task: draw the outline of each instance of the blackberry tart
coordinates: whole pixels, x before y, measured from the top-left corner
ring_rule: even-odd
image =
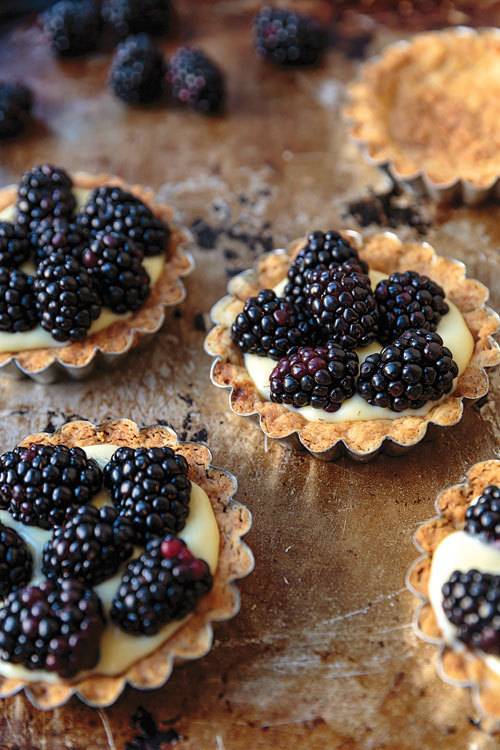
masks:
[[[78,378],[84,377],[99,360],[113,360],[158,331],[164,320],[166,306],[176,305],[185,298],[185,288],[181,280],[192,268],[192,258],[182,250],[187,236],[172,222],[172,208],[156,203],[152,192],[140,186],[128,186],[118,178],[105,175],[70,174],[61,168],[45,164],[24,173],[19,185],[0,189],[0,254],[2,259],[0,294],[0,368],[7,374],[28,376],[41,382],[51,382],[62,373]]]
[[[211,310],[215,326],[206,339],[205,350],[215,358],[211,375],[213,384],[230,390],[230,407],[237,415],[257,415],[267,437],[296,439],[310,452],[327,461],[345,452],[362,461],[381,451],[398,454],[417,444],[432,426],[452,426],[462,418],[464,398],[475,399],[486,394],[489,382],[484,368],[500,364],[500,349],[491,336],[498,328],[498,316],[486,306],[488,291],[481,283],[466,278],[463,264],[439,256],[429,244],[404,243],[393,233],[377,234],[365,239],[354,231],[313,232],[305,239],[294,242],[287,251],[279,250],[262,257],[256,268],[231,279],[227,295]]]
[[[422,554],[409,569],[406,582],[410,590],[420,601],[415,613],[414,626],[419,637],[440,647],[438,674],[446,681],[454,685],[471,688],[475,704],[480,710],[482,729],[498,728],[500,720],[500,460],[490,460],[474,465],[469,471],[464,481],[441,492],[436,501],[437,516],[421,525],[415,536],[415,544]]]
[[[48,710],[64,703],[75,693],[92,706],[110,705],[128,684],[144,689],[161,686],[169,677],[175,661],[200,657],[208,651],[212,636],[212,621],[228,619],[238,613],[239,597],[233,582],[251,572],[254,557],[241,539],[251,526],[250,513],[233,499],[237,481],[228,473],[211,467],[209,449],[197,443],[180,443],[170,427],[139,428],[127,419],[96,426],[84,421],[68,423],[51,435],[42,433],[28,436],[18,448],[0,456],[0,697],[6,697],[25,687],[34,705]]]

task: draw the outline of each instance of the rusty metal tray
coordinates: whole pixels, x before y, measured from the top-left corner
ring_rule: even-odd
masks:
[[[131,354],[120,369],[101,369],[84,382],[61,382],[50,386],[1,378],[0,450],[8,449],[29,432],[54,428],[75,415],[93,420],[128,416],[140,423],[169,422],[183,438],[208,441],[216,463],[239,476],[239,499],[252,509],[255,525],[247,540],[256,556],[256,570],[242,585],[242,610],[237,618],[216,628],[214,647],[205,659],[179,667],[165,688],[148,694],[129,689],[112,708],[97,712],[75,701],[52,713],[38,713],[21,694],[0,704],[0,750],[88,750],[169,747],[187,750],[307,749],[344,750],[494,750],[500,741],[482,731],[466,691],[446,685],[435,675],[433,648],[417,640],[411,627],[413,599],[404,586],[404,574],[415,553],[411,538],[418,524],[432,515],[436,493],[447,484],[458,482],[472,463],[499,455],[500,376],[493,374],[491,393],[481,403],[467,407],[463,422],[400,458],[381,456],[366,465],[345,458],[326,464],[280,444],[267,445],[257,425],[229,413],[226,395],[210,384],[210,361],[202,349],[209,307],[224,294],[228,277],[251,265],[257,254],[282,246],[311,228],[341,225],[368,232],[388,227],[406,237],[427,238],[440,252],[465,261],[471,275],[491,287],[493,307],[500,304],[500,227],[498,207],[436,209],[409,196],[395,194],[385,176],[366,164],[346,136],[340,114],[346,84],[356,75],[361,57],[428,24],[466,23],[499,24],[498,3],[485,3],[478,20],[458,4],[443,3],[446,12],[412,14],[412,3],[402,3],[404,16],[382,3],[352,3],[357,9],[369,8],[373,15],[343,14],[336,45],[318,70],[284,71],[271,69],[254,58],[248,24],[257,3],[248,0],[211,3],[180,0],[178,37],[164,43],[167,51],[184,41],[204,48],[224,66],[229,82],[228,116],[212,120],[171,108],[125,109],[105,90],[109,54],[59,64],[50,55],[33,24],[24,23],[0,37],[0,77],[24,78],[38,92],[37,121],[25,137],[0,147],[0,184],[9,184],[31,165],[48,159],[74,170],[106,171],[154,187],[196,237],[196,271],[187,279],[188,299],[179,309],[168,312],[165,326],[145,348]],[[330,3],[312,1],[309,6],[330,11]]]

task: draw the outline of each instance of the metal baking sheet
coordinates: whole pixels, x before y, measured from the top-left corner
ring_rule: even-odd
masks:
[[[347,226],[369,232],[388,226],[404,236],[429,240],[441,252],[465,261],[470,274],[491,287],[493,306],[500,307],[499,207],[433,209],[430,205],[390,193],[388,179],[366,164],[346,137],[340,114],[346,84],[356,73],[362,57],[424,25],[471,21],[461,3],[442,3],[446,10],[411,14],[412,3],[401,3],[403,16],[385,3],[352,4],[370,9],[375,15],[344,14],[335,46],[319,70],[279,71],[258,62],[253,53],[248,24],[256,2],[179,2],[178,35],[165,43],[167,52],[181,42],[203,47],[219,61],[229,78],[228,115],[211,120],[173,108],[126,109],[105,90],[109,54],[60,63],[53,59],[31,23],[23,23],[0,37],[0,76],[24,79],[37,91],[36,123],[25,137],[0,148],[0,182],[7,185],[33,164],[49,160],[69,168],[119,173],[126,180],[149,184],[177,208],[179,219],[194,231],[196,270],[187,280],[188,299],[178,310],[169,312],[163,331],[116,370],[101,369],[85,381],[45,385],[1,378],[0,448],[5,451],[29,432],[54,429],[75,415],[91,419],[128,416],[143,424],[166,420],[185,438],[209,441],[216,463],[239,476],[239,499],[253,509],[254,526],[248,540],[256,555],[256,571],[242,583],[242,610],[237,618],[216,628],[214,647],[206,658],[180,667],[164,689],[147,694],[129,689],[113,708],[97,712],[75,701],[52,713],[39,713],[20,695],[0,705],[0,750],[113,750],[175,747],[184,750],[308,749],[347,750],[493,750],[499,744],[477,725],[467,692],[443,684],[434,672],[434,649],[417,640],[410,626],[413,602],[403,583],[406,568],[416,555],[411,539],[418,524],[432,515],[435,495],[445,485],[459,481],[471,463],[499,455],[500,376],[493,374],[491,394],[480,404],[468,407],[462,423],[400,458],[382,456],[365,466],[346,459],[326,464],[277,443],[266,443],[255,422],[229,414],[226,394],[209,384],[210,362],[202,347],[209,308],[224,293],[228,277],[249,266],[257,256],[316,227]],[[475,4],[481,24],[497,24],[500,17],[495,3]],[[331,11],[330,3],[310,2],[311,9]]]

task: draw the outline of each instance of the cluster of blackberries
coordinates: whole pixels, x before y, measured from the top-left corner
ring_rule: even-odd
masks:
[[[443,609],[447,618],[457,629],[457,638],[468,646],[500,657],[500,576],[475,570],[467,571],[455,571],[442,587],[443,603]]]
[[[71,177],[62,169],[46,164],[31,169],[23,175],[19,185],[15,221],[0,221],[0,331],[15,333],[29,330],[39,324],[59,342],[71,342],[83,340],[104,306],[119,314],[134,311],[140,308],[150,293],[150,280],[143,264],[144,257],[164,253],[167,247],[170,230],[141,200],[117,186],[104,186],[93,191],[78,213]],[[35,269],[33,273],[30,261],[34,261]]]
[[[496,544],[500,544],[500,487],[493,485],[489,485],[477,499],[473,504],[468,507],[465,516],[465,525],[464,530],[468,533],[490,543]]]
[[[357,391],[368,403],[398,412],[422,407],[426,402],[438,400],[452,389],[458,370],[451,353],[435,330],[448,309],[443,289],[430,279],[415,272],[395,273],[379,282],[373,291],[366,263],[345,237],[332,230],[328,232],[313,231],[290,266],[282,298],[268,288],[248,299],[232,324],[232,339],[242,352],[280,360],[270,375],[270,396],[272,401],[299,407],[308,405],[328,411],[335,411]],[[369,345],[377,340],[386,345],[381,351],[367,356],[359,366],[357,350]]]
[[[258,54],[268,61],[281,66],[306,66],[315,64],[320,60],[328,45],[328,34],[326,29],[314,18],[304,14],[278,7],[264,7],[259,11],[254,20],[255,38],[255,43]]]
[[[66,679],[95,666],[99,659],[100,639],[106,621],[103,607],[95,587],[118,573],[122,565],[134,555],[134,544],[146,549],[127,565],[115,593],[110,610],[110,619],[126,632],[151,635],[170,621],[183,618],[195,608],[198,601],[212,586],[212,577],[207,563],[193,555],[182,540],[175,536],[184,527],[189,510],[191,486],[186,459],[168,447],[117,449],[103,470],[79,448],[34,444],[0,455],[0,506],[21,524],[41,527],[52,532],[42,551],[42,571],[47,579],[36,585],[30,584],[33,573],[33,558],[29,547],[19,532],[0,523],[0,598],[6,600],[0,611],[0,658],[33,669],[53,671]],[[90,505],[104,484],[109,491],[113,505]]]

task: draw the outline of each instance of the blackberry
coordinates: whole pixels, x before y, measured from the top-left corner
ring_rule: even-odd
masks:
[[[50,333],[55,340],[60,342],[84,340],[92,324],[100,316],[101,306],[94,282],[82,264],[70,255],[63,255],[59,252],[55,252],[39,263],[34,284],[37,311],[41,326]]]
[[[64,522],[68,509],[88,504],[102,486],[102,474],[96,461],[87,458],[85,453],[81,448],[73,447],[32,444],[28,447],[18,447],[0,456],[0,508],[7,509],[13,518],[24,524],[49,529]]]
[[[180,531],[184,527],[189,511],[191,483],[188,477],[188,465],[184,457],[167,447],[137,448],[122,447],[116,451],[104,469],[104,485],[110,489],[111,497],[121,516],[133,524],[137,544],[151,537]]]
[[[306,277],[307,272],[320,268],[324,270],[334,266],[338,266],[348,261],[352,262],[352,270],[358,268],[360,272],[367,273],[368,267],[366,263],[360,259],[356,249],[336,231],[331,230],[325,233],[321,231],[315,231],[309,234],[305,245],[295,258],[288,271],[288,282],[285,288],[284,297],[290,302],[295,302],[301,306],[305,304],[304,290],[307,282]]]
[[[111,618],[123,631],[135,634],[154,635],[166,624],[174,620],[182,619],[194,610],[199,599],[211,590],[213,583],[212,576],[206,562],[195,557],[181,539],[169,535],[164,538],[153,539],[147,544],[145,552],[139,557],[128,564],[112,603]]]
[[[33,103],[33,96],[31,90],[25,85],[18,83],[11,83],[0,81],[0,139],[11,138],[21,133],[26,127],[31,118]]]
[[[103,186],[93,191],[88,201],[77,216],[77,223],[80,229],[94,236],[98,231],[115,232],[126,236],[135,243],[145,256],[159,255],[165,251],[170,234],[170,230],[167,224],[155,216],[149,207],[134,195],[117,186]]]
[[[31,253],[31,246],[29,238],[24,228],[6,221],[0,221],[0,266],[4,268],[17,268],[28,259]]]
[[[171,0],[104,0],[102,7],[102,14],[105,21],[111,26],[118,37],[122,38],[132,34],[144,32],[154,35],[161,35],[170,31],[173,18],[173,9]]]
[[[29,330],[35,327],[37,323],[37,317],[33,284],[33,277],[26,274],[20,270],[0,267],[0,331],[15,333]]]
[[[0,599],[5,599],[13,590],[27,585],[32,576],[33,565],[33,561],[31,553],[26,543],[15,530],[0,523]]]
[[[344,401],[355,394],[355,380],[359,367],[357,353],[344,350],[331,341],[323,347],[301,347],[291,350],[286,357],[282,358],[270,375],[271,401],[288,404],[298,408],[308,405],[329,412],[336,412]]]
[[[83,264],[88,270],[98,289],[103,305],[110,308],[114,313],[121,314],[139,309],[150,294],[150,279],[142,263],[143,253],[127,237],[114,233],[98,232],[83,255]]]
[[[116,573],[121,563],[130,557],[133,551],[133,528],[127,520],[120,517],[117,510],[110,506],[104,506],[99,509],[89,504],[78,508],[71,513],[63,525],[55,528],[49,541],[44,545],[42,572],[50,579],[57,580],[69,578],[75,579],[90,586],[99,584]]]
[[[443,341],[437,333],[424,330],[406,331],[406,332],[379,353],[369,355],[361,365],[358,383],[358,393],[370,404],[399,412],[408,409],[419,409],[429,401],[435,401],[451,391],[454,379],[458,374],[458,367],[450,350],[443,345]]]
[[[324,27],[314,18],[282,8],[264,7],[259,12],[254,21],[255,38],[256,50],[260,56],[278,65],[288,66],[293,65],[312,65],[318,62],[322,56],[328,44],[328,36]]]
[[[223,111],[226,96],[224,75],[218,66],[201,50],[182,47],[172,57],[169,64],[167,75],[173,97],[183,104],[187,105],[193,109],[204,114],[215,114]]]
[[[129,104],[136,105],[149,103],[159,99],[163,93],[166,67],[162,52],[156,48],[150,39],[146,34],[139,34],[130,37],[117,47],[110,70],[109,83],[115,95],[122,100]]]
[[[393,273],[386,279],[381,280],[376,286],[375,295],[379,311],[379,340],[384,343],[390,342],[407,330],[414,329],[423,329],[431,331],[435,331],[441,319],[449,310],[448,304],[444,301],[445,293],[441,287],[426,276],[422,276],[413,270],[402,273]]]
[[[98,43],[101,29],[101,19],[98,5],[92,0],[61,0],[50,7],[42,16],[42,20],[44,31],[49,40],[54,51],[61,56],[74,56],[86,53],[96,48]]]
[[[52,219],[48,218],[43,220],[39,223],[31,234],[31,244],[35,250],[35,261],[39,263],[54,253],[57,253],[64,256],[71,255],[77,260],[81,260],[85,248],[88,243],[85,232],[77,225],[64,219]]]
[[[465,525],[464,530],[471,535],[477,536],[481,539],[487,542],[500,543],[500,487],[494,485],[490,485],[484,490],[475,503],[468,507],[465,516]]]
[[[368,276],[355,270],[348,260],[347,265],[332,266],[326,270],[319,268],[306,273],[306,286],[304,292],[306,300],[306,305],[315,318],[323,334],[343,348],[352,349],[368,345],[375,337],[377,332],[378,312]]]
[[[455,571],[442,587],[443,603],[443,609],[447,618],[457,629],[457,638],[468,646],[499,656],[500,652],[500,576],[472,570],[465,572]]]
[[[36,586],[30,586],[11,593],[0,613],[0,659],[21,665],[30,670],[47,670],[67,679],[73,677],[79,672],[93,667],[97,664],[100,654],[100,640],[105,624],[101,602],[96,593],[78,581],[66,580],[57,583],[46,580]]]
[[[39,222],[47,217],[69,219],[75,210],[76,202],[72,191],[73,183],[71,178],[63,169],[46,164],[34,168],[23,174],[19,186],[17,204],[17,222],[27,229],[34,230]]]
[[[286,355],[291,347],[315,343],[317,336],[317,325],[310,315],[306,315],[296,306],[277,296],[274,291],[266,289],[260,291],[257,296],[248,298],[241,313],[237,315],[232,325],[231,331],[232,339],[242,351],[264,356],[277,360]]]

